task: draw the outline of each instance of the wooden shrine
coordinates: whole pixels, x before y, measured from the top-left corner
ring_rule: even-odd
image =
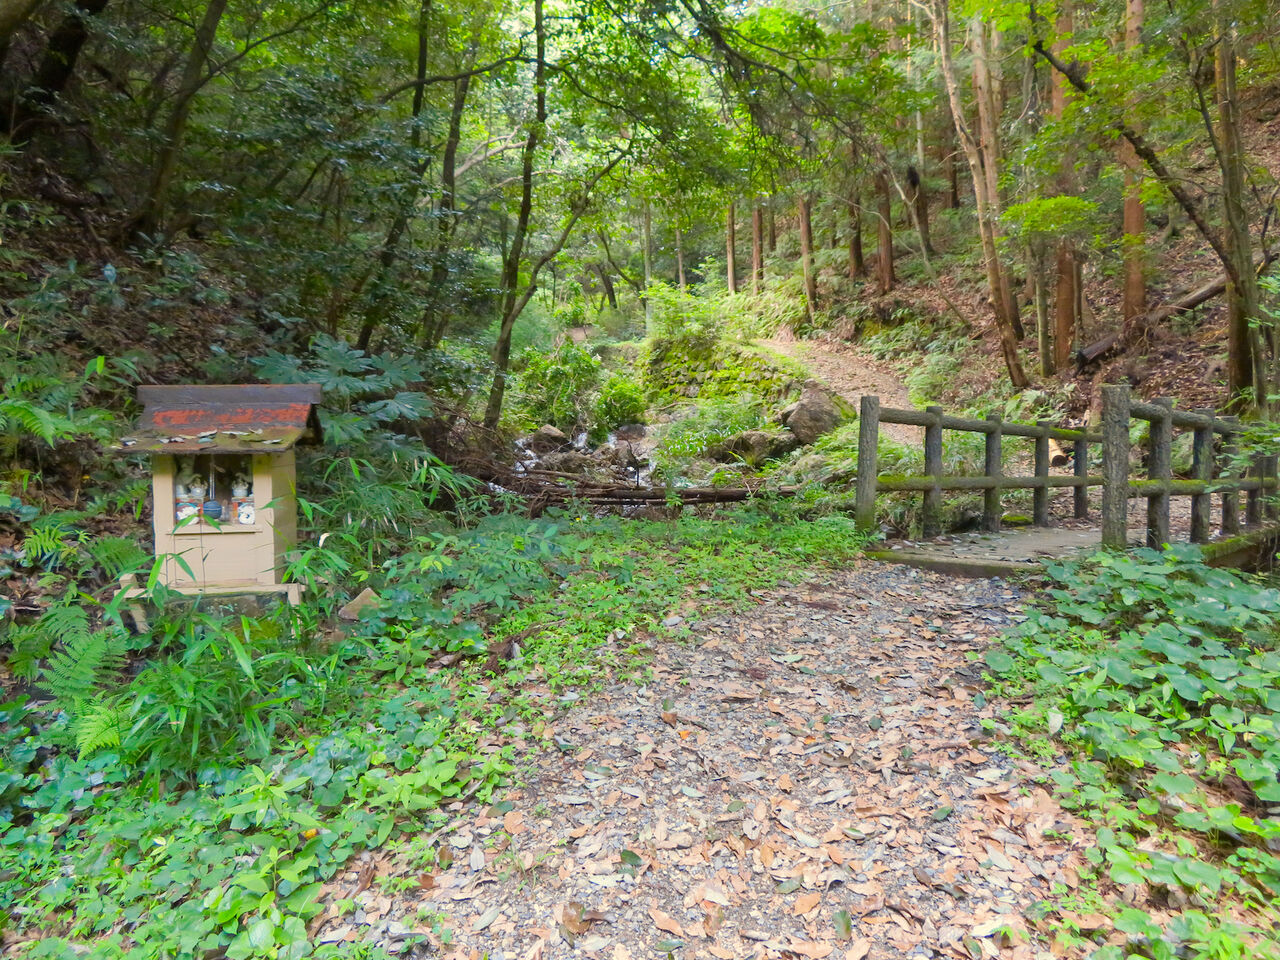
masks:
[[[297,519],[294,446],[318,443],[322,438],[316,407],[322,397],[319,384],[261,385],[214,385],[140,386],[136,394],[144,413],[132,434],[121,439],[119,451],[151,453],[153,480],[153,520],[156,557],[164,558],[159,580],[171,590],[193,594],[283,593],[292,604],[300,601],[301,584],[282,582],[287,554],[296,542]],[[135,584],[125,584],[125,596],[141,596],[144,591]]]

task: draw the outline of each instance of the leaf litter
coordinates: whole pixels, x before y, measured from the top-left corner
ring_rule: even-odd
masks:
[[[650,684],[614,683],[580,700],[549,724],[545,749],[528,755],[521,783],[488,809],[455,808],[461,820],[447,844],[469,851],[395,897],[383,897],[354,871],[345,884],[360,886],[355,917],[328,921],[393,949],[422,936],[408,954],[464,960],[581,957],[627,960],[640,957],[874,960],[899,957],[1002,957],[1025,960],[1040,956],[1027,935],[1052,888],[1076,889],[1090,833],[1027,776],[1035,772],[1000,754],[982,726],[1005,708],[985,698],[980,655],[993,636],[1020,614],[1020,597],[1001,580],[956,580],[903,567],[863,562],[810,584],[758,592],[755,610],[688,620],[691,642],[654,643]]]

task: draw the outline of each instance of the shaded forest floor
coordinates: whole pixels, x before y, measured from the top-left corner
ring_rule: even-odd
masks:
[[[921,947],[959,958],[984,955],[1031,957],[1025,929],[1053,885],[1074,889],[1088,834],[989,739],[987,729],[1009,706],[984,700],[981,663],[969,659],[1020,611],[1020,594],[1002,581],[957,581],[899,567],[861,561],[810,583],[757,592],[753,612],[677,624],[678,638],[655,645],[649,684],[612,684],[566,707],[550,723],[547,748],[525,757],[524,781],[477,816],[468,812],[444,831],[453,862],[432,872],[377,854],[331,881],[331,898],[353,898],[355,910],[339,917],[332,907],[314,927],[320,940],[400,941],[418,931],[448,955],[467,958],[642,957],[656,951],[694,958],[886,958],[919,955]],[[541,690],[550,717],[559,705],[549,688]]]

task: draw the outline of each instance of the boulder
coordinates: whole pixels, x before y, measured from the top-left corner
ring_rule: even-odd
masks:
[[[367,608],[376,607],[380,601],[379,595],[370,588],[365,588],[362,592],[342,607],[338,612],[339,618],[346,621],[356,621],[360,619],[361,612]]]
[[[779,419],[802,444],[811,444],[821,436],[829,432],[851,417],[852,411],[849,405],[819,381],[809,380],[803,385],[801,397],[780,411]]]
[[[615,438],[619,440],[634,441],[639,440],[645,437],[647,431],[644,424],[633,423],[619,425],[615,431]]]
[[[550,424],[544,424],[527,438],[527,446],[536,453],[544,453],[556,450],[568,443],[570,439],[562,431]]]
[[[708,447],[705,452],[707,457],[717,462],[727,463],[740,461],[752,466],[757,466],[766,461],[784,456],[800,447],[800,440],[795,434],[785,431],[748,430],[728,437]]]

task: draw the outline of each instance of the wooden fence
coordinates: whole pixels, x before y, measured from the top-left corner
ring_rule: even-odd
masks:
[[[984,531],[999,531],[1003,517],[1002,491],[1013,489],[1033,490],[1032,522],[1039,527],[1049,525],[1049,491],[1056,488],[1073,488],[1072,516],[1080,520],[1089,518],[1089,486],[1102,486],[1101,541],[1105,547],[1126,546],[1128,500],[1139,496],[1148,499],[1146,544],[1156,546],[1169,542],[1170,501],[1173,496],[1191,496],[1191,542],[1207,542],[1210,538],[1212,499],[1221,494],[1221,533],[1231,535],[1241,532],[1240,491],[1246,492],[1244,524],[1251,527],[1276,518],[1275,504],[1263,503],[1262,492],[1277,485],[1277,456],[1255,456],[1246,472],[1230,472],[1240,425],[1234,417],[1218,417],[1210,410],[1193,413],[1174,410],[1170,401],[1134,402],[1127,386],[1104,386],[1101,432],[1065,429],[1043,420],[1033,424],[1006,421],[994,415],[981,420],[953,417],[933,405],[922,411],[881,408],[878,396],[862,396],[855,512],[859,527],[874,529],[876,493],[920,491],[923,495],[923,536],[940,535],[942,490],[983,490],[984,502],[981,526]],[[881,422],[924,427],[924,474],[915,476],[880,476],[878,449]],[[984,472],[978,476],[944,476],[942,439],[944,430],[984,434]],[[1005,476],[1003,462],[1004,437],[1031,438],[1034,442],[1032,476]],[[1147,478],[1130,480],[1130,423],[1134,419],[1148,421]],[[1174,479],[1171,471],[1174,429],[1192,431],[1193,480]],[[1050,475],[1050,440],[1071,448],[1073,468],[1069,475]],[[1100,447],[1100,474],[1090,474],[1090,446]],[[1215,450],[1215,438],[1221,438],[1220,450]]]

